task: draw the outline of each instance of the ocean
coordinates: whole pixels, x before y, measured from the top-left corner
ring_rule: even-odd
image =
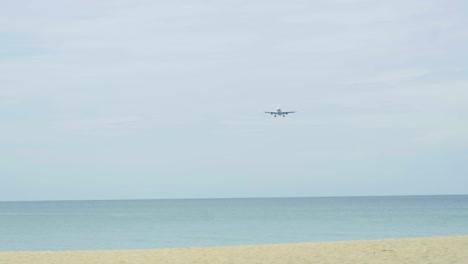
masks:
[[[457,235],[468,235],[468,194],[455,196],[417,196],[361,197],[300,198],[199,199],[161,200],[61,201],[19,202],[0,202],[0,251],[30,251],[134,249],[239,245],[352,240]]]

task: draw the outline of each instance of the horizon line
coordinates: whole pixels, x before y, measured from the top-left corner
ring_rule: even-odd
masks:
[[[429,196],[464,196],[468,195],[468,194],[400,194],[396,195],[354,195],[332,196],[276,196],[254,197],[222,197],[188,198],[144,198],[108,199],[74,199],[40,200],[0,200],[0,202],[68,202],[93,201],[139,201],[162,200],[216,200],[239,199],[289,199],[312,198],[349,198],[372,197],[406,197]]]

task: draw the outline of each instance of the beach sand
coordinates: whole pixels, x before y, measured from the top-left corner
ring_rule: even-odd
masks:
[[[378,264],[389,263],[448,264],[453,263],[468,264],[468,236],[453,236],[449,237],[439,237],[354,241],[288,244],[217,247],[169,249],[134,250],[82,251],[18,252],[0,252],[0,264],[54,264],[59,263],[76,264],[80,263],[87,264],[124,264],[177,263],[185,264],[190,263],[239,263],[246,264],[255,263],[259,264],[312,263],[316,264],[323,263],[355,264],[360,263],[373,263]]]

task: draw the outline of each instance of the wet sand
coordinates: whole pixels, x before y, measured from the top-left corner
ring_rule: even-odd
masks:
[[[136,250],[79,251],[22,252],[0,252],[0,264],[54,264],[58,263],[77,264],[135,264],[178,263],[182,264],[195,263],[215,264],[220,263],[262,264],[309,263],[337,263],[341,264],[372,263],[378,264],[389,263],[447,264],[451,263],[462,264],[468,264],[468,236],[416,238],[334,242],[308,243],[219,247],[164,249]]]

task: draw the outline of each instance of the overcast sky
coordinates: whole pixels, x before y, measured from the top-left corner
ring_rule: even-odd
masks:
[[[252,197],[454,194],[468,194],[468,5],[466,1],[399,0],[393,1],[367,0],[286,1],[270,0],[190,0],[85,0],[79,1],[47,0],[0,0],[0,200],[136,199],[171,198]],[[277,108],[299,111],[284,118],[263,114]]]

